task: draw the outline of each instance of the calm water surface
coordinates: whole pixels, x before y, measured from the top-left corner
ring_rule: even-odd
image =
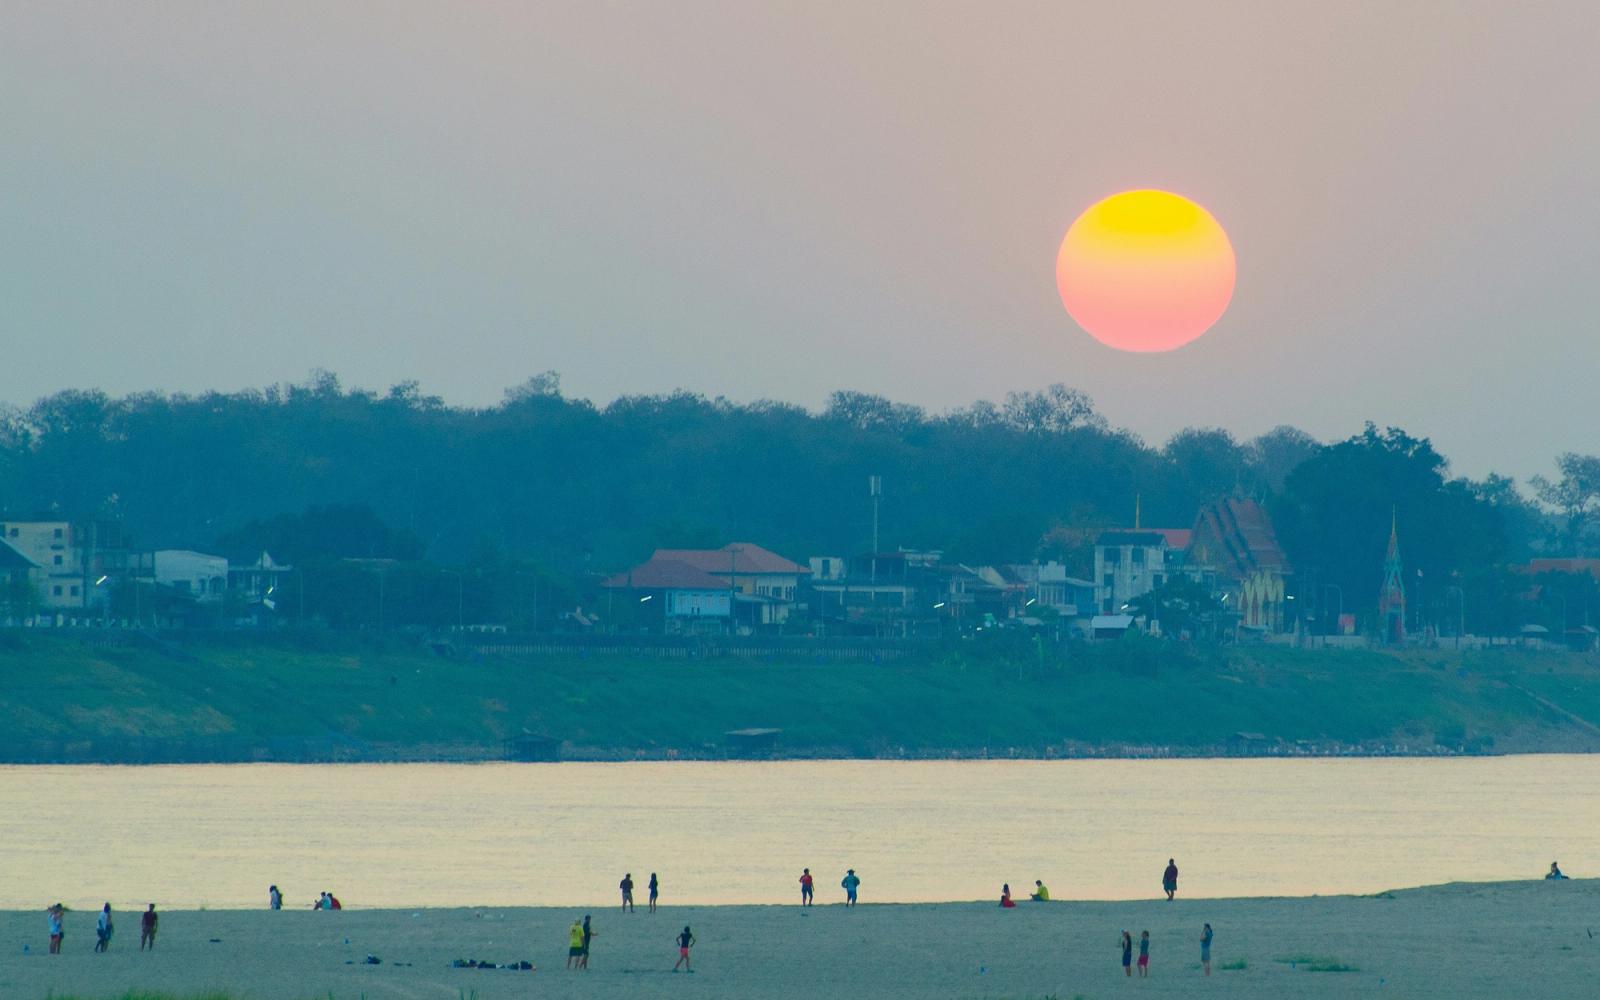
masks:
[[[1443,881],[1535,878],[1556,858],[1575,876],[1600,872],[1600,756],[1526,756],[1506,758],[1004,762],[720,762],[437,765],[239,765],[131,767],[0,767],[0,907],[33,909],[59,899],[79,908],[133,907],[151,899],[171,908],[260,906],[274,881],[297,906],[329,887],[349,906],[604,905],[625,870],[643,887],[651,870],[661,873],[664,902],[790,902],[803,865],[818,876],[818,902],[833,902],[846,866],[859,871],[863,901],[932,901],[997,897],[1002,880],[1020,889],[1041,877],[1058,897],[1122,899],[1154,895],[1167,857],[1177,857],[1187,897],[1364,892]]]

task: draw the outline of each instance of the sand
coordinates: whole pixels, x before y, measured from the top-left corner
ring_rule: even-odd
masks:
[[[94,911],[71,913],[63,955],[47,956],[44,912],[0,913],[0,997],[16,1000],[66,996],[102,1000],[132,988],[179,993],[223,988],[242,1000],[425,998],[619,997],[766,998],[1100,998],[1118,996],[1281,998],[1285,997],[1544,998],[1595,996],[1600,982],[1600,880],[1445,885],[1368,897],[1023,903],[1008,911],[989,903],[893,905],[790,907],[664,907],[658,914],[620,914],[613,908],[451,909],[308,911],[164,911],[156,952],[138,952],[138,914],[123,911],[110,953],[92,954]],[[1125,980],[1116,940],[1121,929],[1152,932],[1151,978]],[[564,970],[567,927],[586,911],[594,914],[597,935],[588,973]],[[673,974],[674,936],[688,922],[697,936],[694,975]],[[536,972],[450,968],[455,958],[534,961]],[[1197,939],[1206,920],[1215,928],[1213,976],[1201,978]],[[1301,955],[1335,961],[1356,971],[1308,971]],[[380,965],[359,964],[370,953],[383,959]],[[1243,959],[1243,971],[1222,968]]]

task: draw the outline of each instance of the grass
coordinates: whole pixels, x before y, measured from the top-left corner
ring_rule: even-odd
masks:
[[[1222,963],[1216,967],[1221,971],[1244,971],[1248,969],[1248,962],[1241,958]]]
[[[1346,964],[1333,957],[1305,955],[1274,958],[1274,962],[1293,965],[1299,970],[1309,972],[1347,973],[1360,971],[1358,967]]]
[[[1259,647],[1194,651],[1143,639],[1081,647],[1046,656],[1009,638],[958,642],[886,664],[725,658],[685,661],[608,656],[444,657],[408,640],[337,636],[236,638],[187,642],[181,655],[149,646],[94,648],[72,637],[12,633],[0,645],[0,730],[8,746],[51,745],[64,759],[151,740],[248,756],[317,744],[356,756],[494,756],[503,737],[526,730],[554,735],[589,753],[612,755],[716,752],[726,730],[755,726],[781,727],[783,749],[793,754],[872,756],[948,752],[1038,755],[1065,742],[1217,749],[1235,732],[1260,732],[1286,742],[1403,742],[1413,747],[1481,746],[1498,734],[1549,735],[1551,748],[1570,749],[1573,736],[1594,741],[1594,735],[1509,686],[1513,684],[1600,722],[1600,672],[1579,656],[1491,651],[1458,654],[1299,650]]]

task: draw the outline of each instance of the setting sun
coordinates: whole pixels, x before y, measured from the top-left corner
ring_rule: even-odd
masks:
[[[1109,196],[1084,211],[1068,230],[1059,250],[1056,271],[1058,288],[1065,308],[1077,323],[1103,344],[1129,352],[1160,352],[1176,349],[1199,337],[1219,319],[1229,304],[1235,284],[1235,257],[1226,233],[1207,210],[1182,196],[1159,190],[1133,190]]]

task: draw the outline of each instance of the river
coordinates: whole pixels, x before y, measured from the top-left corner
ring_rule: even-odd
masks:
[[[975,761],[680,762],[520,764],[0,766],[0,907],[36,909],[58,899],[78,908],[140,908],[149,900],[171,908],[264,906],[269,883],[280,885],[290,906],[305,906],[325,888],[353,907],[607,904],[625,871],[643,888],[653,870],[661,875],[664,899],[679,903],[791,902],[802,866],[817,875],[818,902],[833,902],[846,867],[857,869],[865,902],[995,898],[1006,881],[1021,895],[1039,877],[1058,898],[1125,899],[1154,896],[1169,856],[1179,862],[1181,895],[1204,897],[1357,893],[1446,881],[1536,878],[1557,858],[1575,875],[1600,871],[1600,776],[1600,756],[1514,756],[1477,758]]]

